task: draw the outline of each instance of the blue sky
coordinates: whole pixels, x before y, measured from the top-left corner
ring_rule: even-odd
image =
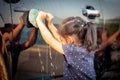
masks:
[[[55,17],[54,21],[55,23],[59,23],[61,19],[64,19],[65,17],[72,16],[81,16],[81,17],[86,19],[87,18],[82,15],[82,8],[83,8],[87,5],[92,5],[101,12],[101,16],[100,18],[105,20],[110,19],[116,18],[120,17],[120,0],[20,0],[20,2],[11,5],[13,10],[15,7],[16,8],[27,9],[31,9],[33,8],[41,10],[52,13]],[[6,23],[11,22],[10,11],[10,7],[9,7],[10,5],[4,2],[2,1],[4,0],[0,0],[0,10],[1,8],[0,12],[3,16],[5,20]],[[23,14],[21,13],[15,12],[13,11],[12,14],[13,23],[18,23],[19,21],[19,16]]]

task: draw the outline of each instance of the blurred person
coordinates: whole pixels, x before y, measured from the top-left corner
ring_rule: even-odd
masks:
[[[98,52],[96,52],[94,61],[95,63],[94,62],[96,74],[97,76],[96,75],[97,80],[100,80],[102,76],[105,72],[109,70],[114,62],[114,61],[111,57],[111,55],[112,57],[111,52],[117,49],[117,46],[116,49],[112,47],[113,44],[120,35],[120,31],[119,30],[114,33],[113,35],[109,36],[109,33],[107,29],[102,27],[101,28],[97,28],[97,40],[98,48]]]
[[[96,73],[96,76],[97,80],[99,80],[106,70],[107,69],[109,69],[110,68],[112,63],[111,58],[111,53],[112,49],[110,45],[109,45],[105,47],[106,48],[98,52],[96,52],[94,60],[94,65]],[[99,46],[103,43],[108,40],[109,36],[109,33],[107,29],[102,27],[98,27],[97,30],[97,44],[99,49]]]
[[[12,28],[15,26],[11,25],[11,27],[9,23],[8,26],[7,24],[8,30],[7,32],[6,29],[3,29],[1,30],[3,35],[3,39],[5,42],[9,41],[10,43],[6,45],[7,49],[7,51],[9,51],[11,56],[12,62],[12,80],[14,77],[16,72],[18,60],[21,50],[22,51],[34,45],[36,41],[37,37],[38,29],[34,27],[30,28],[32,29],[29,37],[27,41],[23,43],[20,43],[21,35],[22,31],[24,27],[24,22],[22,18],[22,15],[20,18],[20,23],[16,26],[18,27]],[[6,56],[4,55],[6,55],[3,51],[3,55],[6,61],[6,66],[8,63],[6,59]],[[11,28],[13,29],[10,29]]]

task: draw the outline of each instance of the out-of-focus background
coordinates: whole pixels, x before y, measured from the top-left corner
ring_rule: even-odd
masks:
[[[96,23],[98,26],[99,27],[106,27],[109,31],[110,35],[112,35],[118,28],[120,24],[120,0],[19,0],[15,3],[8,3],[6,2],[7,0],[0,0],[0,13],[2,16],[4,20],[4,23],[18,24],[19,22],[19,17],[24,13],[20,12],[15,12],[14,9],[26,10],[35,9],[41,10],[43,11],[52,13],[54,15],[54,19],[53,23],[57,26],[63,19],[69,16],[79,16],[83,18],[88,21],[89,21],[89,19],[82,15],[82,9],[86,7],[86,5],[90,5],[94,6],[94,8],[100,11],[100,17],[93,20],[92,21]],[[59,54],[56,53],[58,53],[47,45],[45,43],[42,39],[39,33],[37,41],[35,45],[26,50],[21,52],[19,59],[17,71],[17,73],[15,77],[15,80],[36,80],[41,78],[41,80],[47,79],[51,78],[50,76],[55,77],[52,79],[60,80],[62,79],[63,71],[63,62],[64,60],[63,55]],[[30,35],[31,28],[24,27],[21,37],[21,43],[27,40],[29,33]],[[110,75],[109,77],[114,74],[115,76],[114,72],[113,74],[109,73]],[[13,0],[13,1],[17,1],[18,0]],[[116,75],[118,75],[117,73]],[[8,0],[9,1],[11,0]],[[120,73],[119,74],[120,76]],[[43,76],[43,79],[42,78]],[[45,77],[47,78],[44,78]]]

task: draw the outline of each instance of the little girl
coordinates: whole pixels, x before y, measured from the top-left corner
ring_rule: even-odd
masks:
[[[39,28],[41,34],[45,42],[49,45],[54,49],[60,53],[64,55],[65,60],[64,67],[64,80],[96,80],[96,77],[94,68],[94,64],[93,62],[96,45],[96,28],[94,24],[90,22],[86,23],[84,20],[79,17],[69,17],[63,20],[58,29],[55,28],[53,24],[51,24],[53,17],[50,13],[47,13],[40,11],[37,17],[36,21]],[[45,18],[48,22],[48,29],[46,26],[43,21]]]

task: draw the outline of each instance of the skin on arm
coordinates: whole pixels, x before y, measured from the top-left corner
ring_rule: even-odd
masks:
[[[27,41],[22,44],[22,48],[25,49],[29,48],[30,47],[35,44],[36,40],[37,40],[37,36],[38,30],[37,28],[33,27],[29,37]]]
[[[62,37],[59,33],[57,28],[54,26],[52,22],[54,17],[53,16],[52,14],[48,13],[46,15],[47,19],[46,17],[47,25],[49,29],[52,33],[52,34],[55,38],[57,40],[61,42],[60,36],[61,37]]]
[[[98,51],[102,50],[113,43],[120,34],[120,31],[115,32],[110,38],[109,37],[107,41],[103,42],[100,46]]]
[[[41,11],[40,13],[39,11],[39,14],[36,20],[37,22],[37,24],[38,26],[43,39],[44,39],[44,41],[54,49],[59,52],[59,53],[64,54],[62,47],[62,43],[61,43],[53,37],[53,36],[47,28],[43,22],[43,21],[46,17],[46,13],[45,13]]]
[[[12,29],[14,30],[9,33],[4,33],[3,38],[5,41],[10,40],[11,41],[17,37],[17,36],[22,30],[24,26],[23,20],[21,15],[20,20],[20,22],[15,29]]]

